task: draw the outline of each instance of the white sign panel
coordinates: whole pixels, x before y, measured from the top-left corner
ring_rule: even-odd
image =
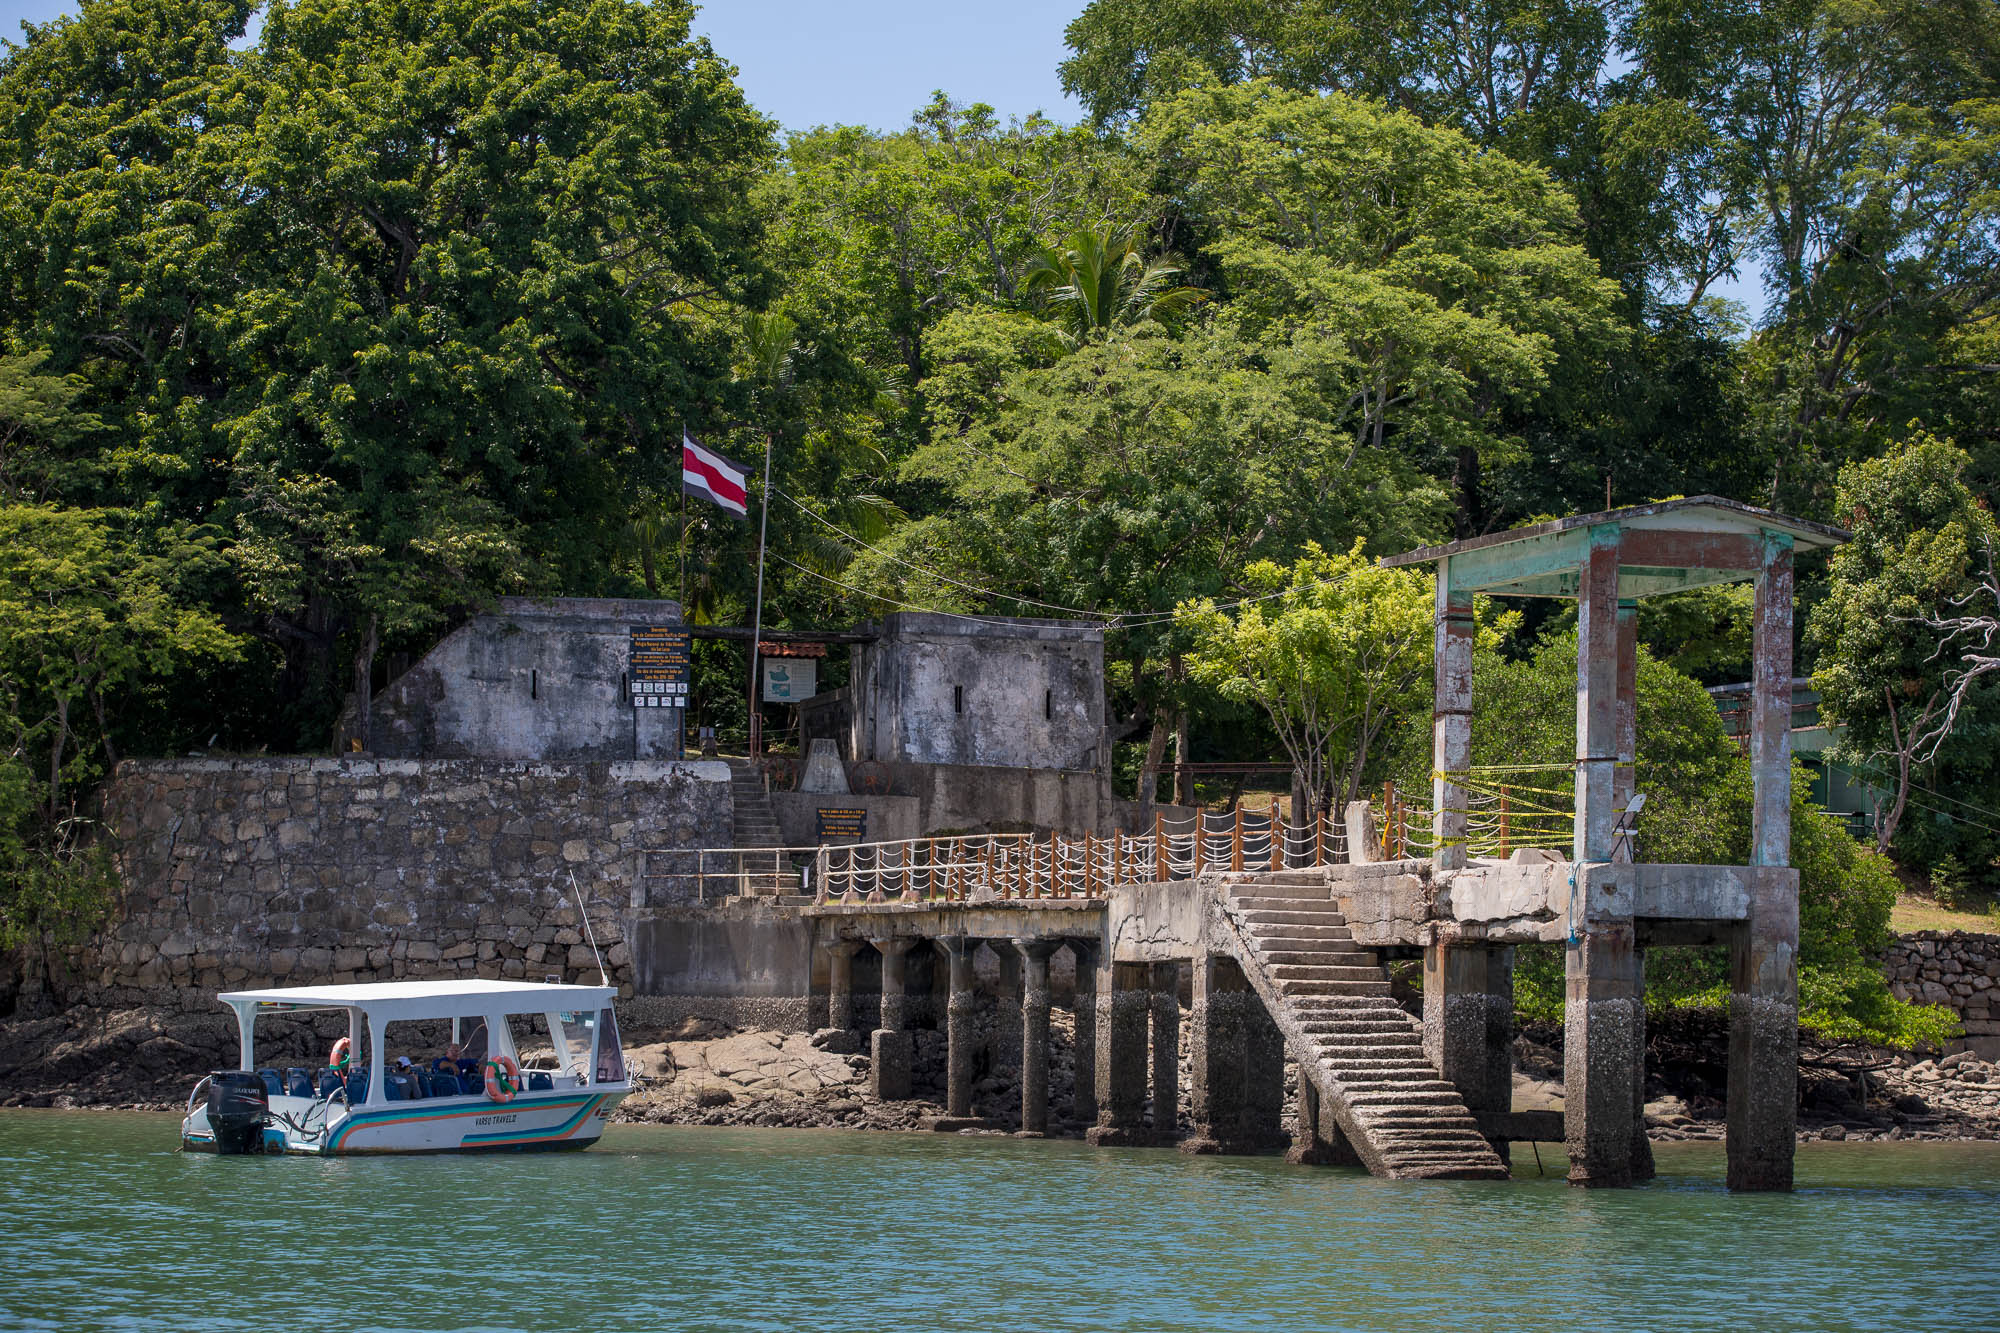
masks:
[[[766,657],[762,659],[763,683],[762,700],[769,702],[795,703],[812,697],[816,692],[816,660],[808,658],[780,658]]]

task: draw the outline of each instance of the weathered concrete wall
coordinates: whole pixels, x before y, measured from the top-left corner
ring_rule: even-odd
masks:
[[[652,762],[576,764],[344,759],[126,761],[106,789],[106,822],[114,833],[125,898],[89,963],[93,1002],[211,1007],[218,989],[255,985],[433,976],[594,977],[595,965],[577,927],[568,873],[584,891],[599,944],[621,983],[633,980],[632,956],[621,920],[634,912],[693,902],[693,882],[661,872],[667,849],[726,844],[730,825],[729,770],[721,763]]]
[[[817,812],[824,808],[864,809],[867,813],[865,841],[874,842],[917,838],[925,830],[920,815],[921,802],[913,796],[811,793],[772,791],[769,799],[779,827],[780,837],[786,846],[808,847],[817,845]]]
[[[856,647],[850,687],[848,759],[1081,771],[1100,767],[1104,731],[1103,637],[1101,628],[1077,622],[1046,620],[977,621],[926,613],[899,613],[885,616],[878,641]]]
[[[1893,938],[1884,956],[1884,968],[1893,994],[1906,1001],[1941,1005],[1958,1014],[1966,1029],[1965,1044],[1987,1060],[2000,1059],[2000,935],[1928,931]]]
[[[1056,831],[1071,835],[1152,832],[1151,816],[1137,804],[1113,796],[1102,773],[946,764],[881,763],[847,765],[852,796],[825,796],[773,791],[771,799],[785,841],[791,845],[814,845],[814,811],[824,806],[860,806],[870,810],[868,841],[882,841],[952,832]],[[1193,811],[1182,807],[1158,806],[1158,810],[1169,822],[1185,820]],[[880,778],[887,791],[872,796],[863,793],[863,776]]]
[[[630,627],[678,624],[682,615],[677,601],[503,598],[494,612],[483,613],[447,636],[416,665],[388,685],[371,703],[370,753],[382,757],[609,761],[679,757],[678,709],[632,707],[627,679]],[[351,710],[342,730],[352,730]]]

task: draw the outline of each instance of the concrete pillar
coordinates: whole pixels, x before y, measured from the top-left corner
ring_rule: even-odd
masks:
[[[881,958],[881,993],[877,1028],[870,1036],[870,1091],[879,1101],[909,1099],[915,1042],[908,1029],[907,955],[917,941],[910,938],[893,937],[874,941]]]
[[[1109,969],[1109,987],[1100,1006],[1101,1027],[1098,1034],[1097,1079],[1098,1123],[1086,1136],[1093,1145],[1122,1146],[1151,1141],[1144,1127],[1142,1110],[1146,1092],[1151,977],[1149,964],[1114,962]]]
[[[1515,1037],[1515,1011],[1514,978],[1516,951],[1512,946],[1489,947],[1486,955],[1487,1027],[1486,1052],[1488,1063],[1486,1082],[1495,1110],[1511,1112],[1513,1100],[1513,1059],[1512,1044]],[[1510,1146],[1504,1141],[1492,1145],[1503,1161],[1510,1161]]]
[[[1452,560],[1439,561],[1436,584],[1435,646],[1434,660],[1435,682],[1433,761],[1436,774],[1467,772],[1471,762],[1472,676],[1474,624],[1473,593],[1452,586]],[[1467,864],[1467,812],[1470,794],[1464,786],[1433,775],[1433,864],[1438,871],[1461,869]]]
[[[1021,1133],[1025,1136],[1044,1136],[1048,1125],[1048,1083],[1050,1012],[1049,958],[1059,941],[1016,939],[1012,941],[1021,961],[1023,978],[1020,1018],[1022,1032],[1020,1093],[1021,1097]]]
[[[1616,643],[1617,664],[1616,679],[1616,722],[1615,727],[1617,760],[1613,774],[1613,808],[1620,816],[1626,811],[1636,791],[1636,742],[1637,602],[1622,598],[1617,605]],[[1613,859],[1624,861],[1634,860],[1632,844],[1614,845]]]
[[[1639,1003],[1632,918],[1603,913],[1593,918],[1586,913],[1566,951],[1565,1057],[1565,1137],[1570,1160],[1569,1183],[1595,1187],[1620,1187],[1632,1184],[1635,1113],[1632,1092],[1632,1065],[1638,1057]],[[1580,868],[1579,895],[1589,899],[1616,899],[1621,892],[1629,906],[1631,871],[1623,867]]]
[[[1183,1153],[1208,1154],[1244,1151],[1243,1114],[1246,1083],[1244,1008],[1250,995],[1247,982],[1235,960],[1221,954],[1196,958],[1193,976],[1193,1003],[1190,1019],[1192,1133],[1179,1144]]]
[[[1789,864],[1791,805],[1791,692],[1793,608],[1793,564],[1789,538],[1767,533],[1765,564],[1756,581],[1754,603],[1750,756],[1753,782],[1752,841],[1751,866],[1783,867]]]
[[[994,940],[993,945],[998,964],[996,1007],[989,1049],[989,1064],[993,1070],[1018,1071],[1022,1044],[1020,1025],[1022,1020],[1022,957],[1007,940]]]
[[[1173,962],[1153,963],[1151,973],[1151,1085],[1154,1133],[1163,1141],[1171,1142],[1178,1137],[1179,1101],[1179,1046],[1180,1012],[1178,998],[1179,964]]]
[[[1297,1080],[1294,1136],[1286,1155],[1287,1162],[1302,1165],[1361,1166],[1361,1160],[1321,1097],[1317,1088],[1301,1069]]]
[[[1243,1121],[1245,1142],[1253,1151],[1276,1147],[1285,1141],[1281,1126],[1283,1106],[1286,1094],[1284,1035],[1258,995],[1249,993],[1243,1010],[1245,1082]]]
[[[1763,868],[1753,871],[1750,916],[1732,943],[1732,983],[1727,1111],[1727,1184],[1735,1190],[1780,1191],[1792,1189],[1798,1093],[1796,959],[1798,932],[1798,874],[1793,869]]]
[[[1475,1111],[1497,1109],[1488,1086],[1492,1065],[1488,1051],[1487,950],[1483,943],[1436,938],[1425,946],[1423,958],[1423,1045],[1426,1057],[1442,1078],[1455,1086],[1468,1106]]]
[[[1512,1103],[1512,949],[1489,946],[1484,941],[1443,938],[1427,943],[1424,954],[1423,1041],[1426,1056],[1443,1078],[1453,1084],[1471,1111],[1509,1111]],[[1504,1141],[1494,1146],[1504,1160],[1508,1155]]]
[[[1096,1084],[1099,993],[1098,948],[1094,942],[1073,939],[1068,942],[1074,961],[1075,989],[1073,1004],[1074,1023],[1072,1120],[1086,1126],[1094,1124],[1098,1116]]]
[[[1633,1131],[1631,1157],[1634,1182],[1653,1179],[1657,1172],[1645,1121],[1646,1053],[1647,1036],[1645,1002],[1645,950],[1634,947],[1633,972],[1635,994],[1634,1027],[1634,1056],[1632,1064]]]
[[[1617,757],[1617,618],[1620,528],[1614,523],[1589,529],[1589,544],[1581,567],[1578,597],[1577,756],[1575,775],[1575,819],[1572,860],[1602,862],[1610,860],[1614,817],[1612,789]]]
[[[827,945],[829,959],[828,1027],[846,1030],[853,1028],[853,996],[852,973],[853,957],[859,946],[857,941],[837,938]]]
[[[973,952],[977,943],[960,936],[940,940],[939,944],[949,960],[949,996],[947,1004],[947,1084],[946,1115],[955,1119],[972,1116],[971,1090],[975,1051]]]

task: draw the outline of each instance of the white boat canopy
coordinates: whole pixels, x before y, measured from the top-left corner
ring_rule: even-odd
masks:
[[[385,1022],[412,1019],[478,1017],[496,1013],[518,1014],[603,1008],[618,995],[618,987],[523,982],[502,980],[424,980],[279,988],[223,993],[217,998],[242,1014],[353,1008]]]

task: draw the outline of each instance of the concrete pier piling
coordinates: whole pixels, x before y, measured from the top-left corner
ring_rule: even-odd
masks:
[[[978,943],[961,936],[937,941],[947,955],[949,966],[949,993],[946,1010],[947,1036],[947,1080],[946,1115],[953,1118],[968,1118],[973,1114],[971,1089],[976,1047],[974,978],[972,954]]]
[[[1046,939],[1017,939],[1012,942],[1021,960],[1022,990],[1020,1012],[1021,1036],[1020,1060],[1021,1132],[1024,1136],[1043,1136],[1047,1133],[1049,1106],[1048,1086],[1051,997],[1048,960],[1060,942]]]
[[[858,941],[848,939],[835,939],[826,946],[829,958],[828,1027],[849,1031],[853,1026],[853,958],[859,947]]]
[[[1247,988],[1238,965],[1226,956],[1212,955],[1196,960],[1190,1021],[1192,1133],[1179,1144],[1182,1151],[1195,1154],[1244,1152],[1244,1107],[1247,1084],[1244,1013]]]
[[[1151,1098],[1154,1136],[1162,1142],[1173,1142],[1178,1136],[1179,1092],[1179,1048],[1180,1014],[1178,999],[1179,964],[1174,962],[1153,963],[1151,970],[1150,1027],[1151,1043]]]
[[[1098,1116],[1096,1068],[1098,1060],[1098,949],[1090,942],[1074,939],[1067,942],[1073,956],[1075,980],[1073,1007],[1074,1023],[1073,1052],[1074,1084],[1072,1117],[1077,1123],[1087,1126],[1094,1124]]]
[[[907,957],[916,940],[905,937],[887,937],[874,942],[881,957],[881,994],[877,1027],[870,1039],[870,1091],[879,1100],[905,1100],[911,1096],[914,1055],[914,1035],[908,1030]]]
[[[1097,1065],[1098,1123],[1086,1133],[1089,1143],[1103,1146],[1124,1146],[1150,1142],[1142,1119],[1147,1087],[1151,974],[1150,964],[1114,962],[1109,969],[1109,988],[1100,993]]]

